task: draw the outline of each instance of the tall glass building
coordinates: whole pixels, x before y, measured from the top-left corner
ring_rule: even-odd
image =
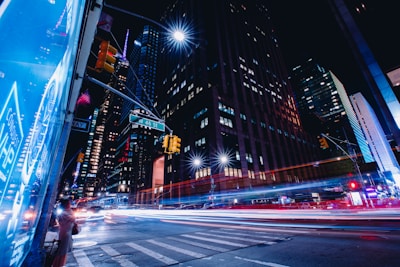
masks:
[[[369,87],[368,93],[372,94],[371,105],[375,107],[375,111],[386,134],[395,142],[394,146],[399,146],[400,142],[400,104],[387,78],[381,68],[381,63],[375,57],[374,52],[370,47],[370,43],[368,43],[363,33],[363,27],[371,27],[371,23],[375,23],[375,19],[370,11],[370,7],[361,1],[340,0],[330,1],[330,2],[337,21],[343,32],[353,52],[362,73]],[[375,39],[381,42],[381,37]],[[393,57],[389,53],[387,57]]]
[[[326,69],[312,59],[308,59],[304,64],[296,66],[292,71],[292,80],[295,90],[296,102],[299,108],[300,115],[305,124],[307,130],[317,135],[321,133],[327,134],[336,140],[342,140],[341,144],[345,141],[357,144],[356,146],[343,147],[352,155],[356,152],[361,152],[363,162],[368,163],[374,161],[366,141],[351,105],[347,92],[340,80],[330,71]],[[335,152],[341,152],[332,144],[330,149],[332,157]],[[321,122],[319,128],[317,122]]]
[[[389,174],[389,176],[398,186],[400,183],[400,167],[381,126],[374,111],[368,102],[361,93],[357,93],[350,96],[350,100],[359,123],[366,138],[369,149],[381,172]]]

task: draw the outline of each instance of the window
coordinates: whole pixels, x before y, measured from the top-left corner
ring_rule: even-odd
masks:
[[[200,126],[201,129],[205,128],[208,124],[208,117],[205,118],[201,121]]]
[[[220,124],[228,127],[233,128],[233,124],[232,120],[224,117],[220,116]]]

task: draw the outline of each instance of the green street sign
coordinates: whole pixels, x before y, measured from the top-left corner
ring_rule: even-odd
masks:
[[[130,114],[129,119],[130,123],[134,123],[139,125],[147,127],[160,131],[164,132],[165,130],[165,123],[160,122],[152,120],[138,116],[139,115]]]

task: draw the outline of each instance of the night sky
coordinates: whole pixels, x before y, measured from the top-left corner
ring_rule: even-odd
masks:
[[[302,1],[290,0],[270,0],[272,19],[275,24],[279,40],[288,70],[302,63],[310,57],[314,59],[327,69],[331,70],[339,78],[350,93],[359,91],[361,87],[366,86],[349,47],[331,11],[327,0],[306,0]],[[382,64],[382,69],[386,71],[400,65],[400,58],[399,54],[400,41],[394,37],[398,30],[398,13],[400,9],[400,1],[384,0],[363,0],[367,7],[370,15],[364,17],[363,23],[367,25],[367,31],[365,36],[375,56]],[[158,20],[166,1],[157,0],[135,1],[108,0],[107,3],[153,19]],[[113,32],[115,36],[124,35],[127,26],[132,31],[130,39],[134,40],[136,32],[140,30],[142,20],[119,13],[110,13],[116,14],[114,22]],[[358,2],[361,0],[347,0]],[[110,10],[105,7],[105,11]]]
[[[280,39],[280,43],[289,69],[299,64],[308,57],[312,57],[324,67],[331,70],[342,82],[349,92],[360,90],[360,86],[365,86],[364,82],[351,51],[332,13],[326,0],[313,0],[300,1],[281,0],[277,1],[271,1],[273,10],[276,10],[274,18]],[[400,9],[400,2],[387,0],[364,0],[368,13],[358,16],[364,26],[362,30],[364,36],[375,57],[379,61],[384,72],[400,65],[399,49],[400,45],[399,38],[395,38],[395,34],[399,30],[398,13]],[[362,2],[354,0],[349,0],[355,2]]]

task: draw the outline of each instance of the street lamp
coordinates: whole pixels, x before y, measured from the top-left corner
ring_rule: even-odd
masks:
[[[213,176],[213,169],[219,170],[224,170],[224,176],[225,174],[225,167],[230,164],[230,157],[229,153],[224,152],[220,152],[213,156],[209,162],[209,166],[205,167],[207,160],[203,155],[194,155],[190,157],[190,162],[191,166],[195,172],[196,179],[198,177],[204,176],[201,169],[204,167],[206,168],[205,173],[209,174],[210,180],[210,189],[209,191],[210,195],[211,203],[214,204],[214,192],[216,187],[215,180]]]
[[[193,44],[190,40],[191,35],[188,27],[186,23],[182,22],[176,23],[172,23],[166,26],[152,19],[136,13],[108,4],[104,1],[103,7],[104,7],[126,14],[138,18],[156,25],[162,29],[166,33],[167,37],[167,46],[174,48],[174,50],[179,50]],[[163,119],[161,119],[159,115],[152,112],[150,108],[149,108],[138,100],[130,97],[124,93],[86,74],[85,78],[91,82],[100,86],[107,90],[108,90],[130,102],[146,112],[146,117],[161,123],[164,123]],[[171,134],[172,130],[166,125],[165,126]],[[122,50],[118,43],[117,44],[118,48]]]
[[[168,26],[166,26],[157,21],[139,14],[105,3],[104,2],[104,7],[106,7],[131,16],[150,22],[155,25],[156,25],[162,29],[167,33],[167,37],[169,41],[173,41],[170,44],[172,45],[183,46],[187,45],[186,42],[190,42],[189,37],[190,36],[188,24],[182,22],[174,23],[168,23]]]

